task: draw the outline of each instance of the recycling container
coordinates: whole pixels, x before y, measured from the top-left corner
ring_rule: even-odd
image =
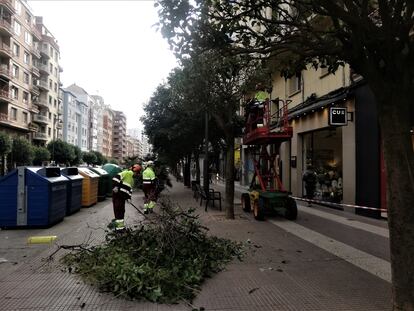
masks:
[[[68,167],[66,168],[61,168],[61,174],[68,179],[67,194],[67,198],[66,215],[70,215],[80,210],[82,205],[82,186],[84,177],[78,173],[78,168],[74,167]]]
[[[95,173],[99,175],[98,192],[98,201],[102,201],[105,200],[107,195],[112,189],[111,184],[112,186],[112,178],[110,178],[109,174],[104,169],[96,167],[90,167],[89,169]]]
[[[111,197],[112,195],[112,178],[118,174],[122,171],[122,168],[115,164],[109,163],[106,164],[101,167],[109,174],[110,180],[111,181],[110,186],[108,190],[107,196]]]
[[[67,178],[60,175],[60,168],[56,167],[19,167],[0,179],[0,196],[1,200],[0,217],[0,227],[48,227],[62,220],[66,214],[67,184]]]
[[[99,180],[99,175],[93,172],[88,168],[84,167],[79,167],[78,170],[79,174],[83,176],[84,177],[82,187],[82,207],[89,207],[97,203],[98,186]]]

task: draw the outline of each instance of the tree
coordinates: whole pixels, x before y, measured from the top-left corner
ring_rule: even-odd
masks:
[[[0,157],[1,161],[0,161],[2,164],[0,168],[0,175],[4,175],[5,167],[5,156],[9,153],[11,152],[11,141],[9,137],[6,133],[0,132]]]
[[[13,164],[14,162],[16,166],[29,165],[31,164],[34,157],[34,152],[32,147],[30,143],[27,139],[19,137],[16,137],[13,139],[11,156]]]
[[[83,161],[89,166],[89,165],[93,165],[97,161],[97,157],[96,157],[95,153],[91,152],[84,152],[82,156]]]
[[[381,0],[361,1],[305,0],[285,1],[269,0],[247,1],[243,0],[227,1],[207,1],[195,0],[193,6],[187,1],[158,1],[162,5],[159,11],[162,22],[162,31],[177,53],[184,54],[213,46],[229,53],[243,53],[251,56],[271,59],[286,76],[305,68],[309,64],[328,67],[332,73],[341,65],[348,63],[355,71],[363,76],[373,92],[376,99],[387,178],[387,199],[390,239],[394,310],[414,310],[414,210],[411,205],[414,200],[414,157],[410,131],[413,124],[410,116],[413,112],[411,91],[414,85],[414,55],[413,20],[414,4],[412,0],[385,1]]]
[[[103,154],[97,151],[90,151],[95,154],[96,157],[96,161],[92,164],[97,165],[101,165],[105,163],[106,163],[106,158],[102,155]]]
[[[59,139],[55,140],[52,140],[47,144],[47,148],[51,154],[51,159],[57,163],[68,165],[75,159],[75,153],[73,147],[69,144]]]
[[[71,167],[72,166],[76,166],[82,163],[82,152],[80,148],[78,146],[74,145],[70,145],[73,151],[74,155],[73,161],[72,159],[70,162]]]
[[[51,156],[50,153],[47,148],[40,146],[33,146],[34,157],[33,160],[33,164],[37,166],[41,166],[45,161],[49,161]]]

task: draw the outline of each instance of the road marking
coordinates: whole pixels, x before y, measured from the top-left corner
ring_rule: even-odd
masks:
[[[340,223],[348,226],[362,230],[379,235],[384,237],[389,238],[389,229],[379,227],[361,222],[355,220],[351,220],[347,219],[342,216],[340,216],[328,213],[309,207],[305,207],[298,205],[298,207],[301,211],[320,217]]]
[[[278,221],[270,220],[269,222],[302,239],[309,242],[330,253],[386,281],[391,282],[391,270],[390,263],[382,259],[352,247],[348,245],[330,238],[312,230],[306,228],[291,221],[283,220]]]

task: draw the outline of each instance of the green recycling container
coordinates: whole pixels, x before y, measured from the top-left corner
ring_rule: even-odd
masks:
[[[111,185],[112,183],[112,179],[108,173],[108,172],[101,168],[97,167],[89,167],[90,170],[99,175],[98,192],[98,201],[102,201],[106,199],[107,193],[112,189]]]
[[[107,196],[111,197],[112,195],[112,178],[118,174],[122,171],[122,168],[116,164],[108,163],[102,166],[103,171],[104,170],[109,174],[110,184],[110,186],[107,193]]]

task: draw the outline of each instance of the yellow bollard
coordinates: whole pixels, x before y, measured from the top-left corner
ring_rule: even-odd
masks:
[[[27,242],[29,243],[27,244],[49,244],[56,240],[57,236],[31,236],[33,237],[29,237]]]

